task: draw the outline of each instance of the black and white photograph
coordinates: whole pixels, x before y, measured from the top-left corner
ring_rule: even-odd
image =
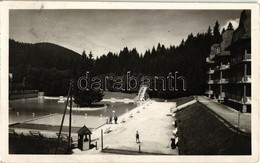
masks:
[[[228,5],[221,9],[221,4],[197,4],[181,5],[155,3],[150,6],[146,3],[87,3],[79,2],[71,3],[27,2],[24,6],[7,4],[2,18],[1,33],[1,122],[3,130],[1,139],[5,145],[3,161],[18,162],[41,162],[36,156],[53,156],[78,158],[73,161],[88,162],[120,162],[124,161],[142,162],[143,157],[151,162],[176,162],[181,157],[198,156],[188,162],[214,162],[221,161],[209,157],[216,156],[231,161],[253,162],[258,160],[258,83],[258,55],[257,49],[259,32],[258,19],[259,6],[255,4]],[[22,156],[33,156],[29,160]],[[15,157],[21,155],[21,161]]]

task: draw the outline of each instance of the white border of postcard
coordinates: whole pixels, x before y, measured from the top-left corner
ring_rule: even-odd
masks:
[[[42,1],[5,1],[1,3],[1,25],[0,27],[1,33],[1,94],[0,98],[1,104],[1,120],[0,133],[2,153],[2,161],[5,162],[258,162],[259,147],[258,132],[259,100],[259,89],[258,85],[259,81],[259,37],[259,5],[256,3],[159,3],[151,2],[153,3],[135,2],[64,2],[58,1],[54,2]],[[8,152],[8,69],[9,67],[8,62],[9,24],[9,9],[90,9],[163,9],[167,10],[174,9],[218,9],[222,10],[227,9],[251,9],[252,25],[252,80],[252,105],[254,106],[252,110],[252,155],[247,156],[235,155],[230,156],[226,155],[210,156],[190,156],[186,155],[178,156],[137,156],[115,155],[38,155],[9,155]]]

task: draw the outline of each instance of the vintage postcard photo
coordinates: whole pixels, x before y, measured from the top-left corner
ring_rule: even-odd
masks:
[[[137,3],[45,2],[4,2],[1,7],[1,121],[1,138],[3,146],[2,153],[3,162],[64,162],[78,161],[83,162],[189,162],[237,162],[256,162],[258,158],[258,64],[259,6],[255,4],[209,4]]]

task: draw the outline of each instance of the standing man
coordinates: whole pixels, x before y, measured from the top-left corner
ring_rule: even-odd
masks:
[[[137,130],[136,132],[136,143],[140,143],[139,136],[139,134]]]
[[[115,124],[117,124],[118,117],[116,115],[114,118]]]
[[[112,116],[110,116],[109,120],[109,124],[112,124]]]

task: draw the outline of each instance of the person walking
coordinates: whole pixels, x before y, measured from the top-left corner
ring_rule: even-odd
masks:
[[[112,116],[110,116],[109,120],[109,124],[112,124]]]
[[[175,140],[175,136],[173,135],[171,138],[171,148],[174,149],[176,148]]]
[[[107,116],[106,118],[106,124],[110,123],[109,122],[109,118]]]
[[[137,130],[136,132],[136,143],[140,143],[139,136],[139,134]]]
[[[114,118],[115,124],[117,124],[118,117],[116,115]]]

